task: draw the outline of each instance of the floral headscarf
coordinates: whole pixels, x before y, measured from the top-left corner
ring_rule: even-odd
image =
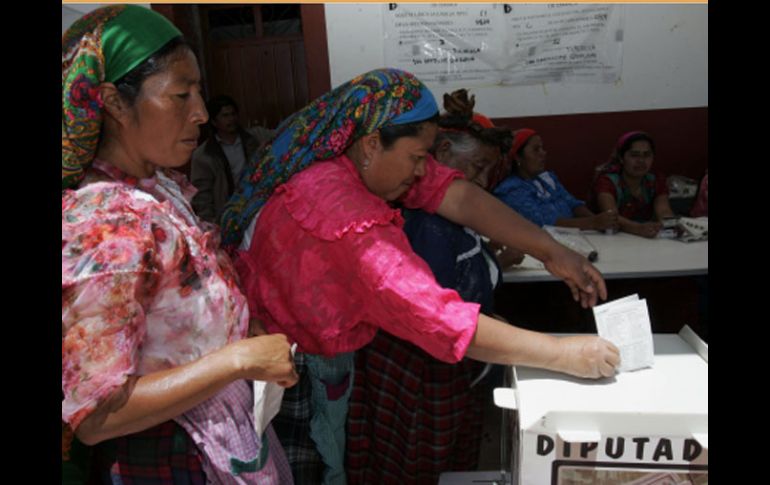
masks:
[[[343,153],[353,141],[386,125],[396,125],[422,121],[437,115],[438,108],[433,96],[426,86],[411,74],[397,69],[376,69],[359,76],[327,93],[281,123],[272,141],[252,156],[243,172],[239,186],[226,206],[222,218],[223,243],[227,245],[238,244],[251,220],[278,186],[288,181],[291,176],[307,167],[314,161],[330,159]]]
[[[98,87],[103,82],[115,82],[147,59],[175,37],[181,36],[181,32],[163,16],[149,9],[134,5],[115,5],[97,9],[76,21],[64,34],[62,40],[62,189],[74,186],[83,178],[84,170],[94,158],[99,141],[102,123],[102,101],[99,96]]]

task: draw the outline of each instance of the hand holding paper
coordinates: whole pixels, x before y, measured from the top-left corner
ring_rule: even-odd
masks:
[[[620,358],[618,349],[610,342],[594,336],[572,336],[559,338],[560,350],[560,364],[557,369],[568,374],[584,378],[592,378],[609,377],[615,374]]]
[[[260,437],[263,434],[272,419],[277,415],[280,410],[284,392],[284,388],[274,382],[260,381],[254,381],[254,416],[255,430]],[[291,355],[294,356],[297,346],[295,342],[291,347]]]

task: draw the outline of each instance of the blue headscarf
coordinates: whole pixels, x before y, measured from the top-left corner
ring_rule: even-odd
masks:
[[[226,205],[222,218],[223,243],[227,245],[238,244],[253,217],[265,203],[276,187],[288,181],[291,176],[318,160],[326,160],[340,155],[357,139],[387,125],[398,125],[423,121],[434,117],[438,112],[436,101],[426,86],[411,74],[397,69],[386,68],[374,70],[359,76],[320,97],[304,108],[282,122],[271,142],[252,156],[244,169],[238,188]]]

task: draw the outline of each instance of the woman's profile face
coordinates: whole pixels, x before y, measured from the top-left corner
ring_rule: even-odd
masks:
[[[544,149],[542,138],[538,135],[533,135],[527,142],[524,148],[521,156],[517,157],[517,161],[520,169],[520,173],[526,178],[532,178],[545,171],[545,162],[547,153]]]
[[[173,54],[165,69],[148,77],[143,83],[139,94],[131,109],[132,115],[121,135],[126,149],[135,154],[140,161],[162,167],[178,167],[188,162],[197,144],[199,133],[199,126],[208,120],[205,104],[201,96],[200,73],[196,60],[192,52],[186,48],[181,51]]]
[[[416,136],[408,136],[399,138],[387,149],[383,148],[378,138],[379,147],[370,161],[368,168],[360,171],[363,182],[372,193],[385,200],[392,201],[397,199],[408,191],[417,178],[425,175],[425,166],[429,150],[432,146],[438,130],[437,123],[424,123]]]
[[[633,142],[630,148],[624,153],[622,162],[623,168],[623,172],[631,177],[638,178],[642,177],[648,173],[651,168],[654,158],[654,154],[651,146],[649,142],[645,140],[639,140]]]

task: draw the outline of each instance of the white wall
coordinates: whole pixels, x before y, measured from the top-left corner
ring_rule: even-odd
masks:
[[[693,107],[708,107],[708,26],[707,5],[625,5],[623,54],[621,82],[614,84],[557,84],[551,83],[529,86],[470,87],[471,93],[476,94],[476,110],[494,118]],[[366,71],[384,66],[382,4],[326,4],[325,9],[332,86],[336,86]],[[438,100],[443,93],[462,86],[451,87],[427,84]]]

